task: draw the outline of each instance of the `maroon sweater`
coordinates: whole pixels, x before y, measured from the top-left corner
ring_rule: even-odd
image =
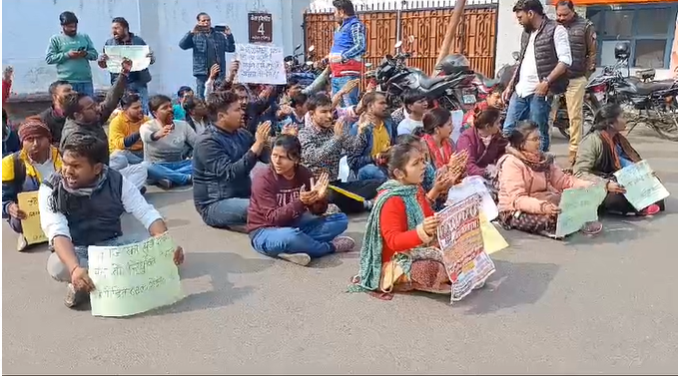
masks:
[[[307,211],[317,215],[325,214],[328,205],[326,200],[314,204],[309,207],[302,203],[299,197],[302,186],[306,185],[307,191],[311,186],[312,173],[305,166],[298,166],[293,179],[289,180],[275,173],[273,167],[266,168],[259,172],[253,179],[248,216],[247,230],[250,234],[257,229],[271,227],[293,227],[294,221]]]
[[[465,130],[460,136],[457,142],[457,152],[463,150],[467,150],[468,156],[466,174],[469,176],[483,176],[485,172],[485,168],[489,165],[496,164],[499,158],[505,154],[505,149],[508,143],[506,139],[499,134],[495,136],[487,147],[484,144],[477,133],[474,126]]]

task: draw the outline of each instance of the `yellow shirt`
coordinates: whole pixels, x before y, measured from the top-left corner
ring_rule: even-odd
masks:
[[[23,162],[26,170],[25,177],[33,178],[40,184],[45,179],[49,177],[41,176],[40,172],[30,161],[25,151],[21,150],[18,158]],[[15,178],[14,163],[14,154],[9,154],[2,159],[2,183],[9,183],[13,182]],[[62,163],[57,147],[51,146],[51,159],[54,164],[54,170],[57,172],[61,171]]]
[[[140,121],[135,123],[130,121],[124,113],[122,111],[110,121],[109,128],[109,152],[111,153],[118,150],[125,150],[124,143],[124,138],[140,131],[139,130],[140,126],[149,121],[150,117],[145,117]],[[131,146],[128,150],[133,151],[139,151],[143,150],[143,144],[140,138],[136,143]]]
[[[373,133],[373,145],[371,155],[373,157],[389,148],[391,145],[390,136],[383,122],[379,124],[374,125],[372,135]]]

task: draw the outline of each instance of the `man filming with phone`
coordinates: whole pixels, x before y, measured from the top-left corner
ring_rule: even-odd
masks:
[[[227,68],[225,64],[225,52],[235,52],[235,42],[229,26],[222,27],[218,26],[213,28],[211,24],[211,18],[207,13],[201,12],[196,16],[197,22],[196,26],[183,37],[179,43],[179,47],[184,50],[193,49],[193,74],[196,79],[196,93],[202,100],[205,90],[205,84],[209,76],[209,72],[211,67],[216,64],[220,67],[220,72],[219,80],[222,80]]]

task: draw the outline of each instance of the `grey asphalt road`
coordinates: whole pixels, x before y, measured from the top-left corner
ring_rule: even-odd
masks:
[[[3,372],[8,373],[109,373],[296,373],[300,374],[357,373],[652,373],[665,374],[678,372],[678,295],[676,291],[678,200],[669,198],[667,213],[651,219],[605,219],[605,233],[595,238],[577,236],[565,243],[513,232],[503,232],[511,247],[492,256],[498,268],[485,289],[450,307],[448,298],[421,294],[398,295],[391,301],[381,301],[364,294],[345,293],[350,278],[358,269],[358,253],[329,257],[304,268],[258,255],[250,248],[247,236],[211,229],[202,224],[193,207],[190,191],[149,193],[148,197],[167,218],[173,235],[186,251],[186,263],[182,270],[183,284],[187,297],[174,306],[145,315],[124,319],[98,318],[87,312],[71,311],[63,306],[64,286],[50,279],[45,270],[47,252],[43,249],[21,254],[15,251],[15,236],[3,225]],[[678,194],[678,143],[665,142],[644,131],[631,138],[671,191]],[[366,218],[353,218],[348,233],[362,239]],[[564,156],[566,148],[560,136],[554,136],[555,151]],[[126,231],[142,231],[133,219],[125,221]]]

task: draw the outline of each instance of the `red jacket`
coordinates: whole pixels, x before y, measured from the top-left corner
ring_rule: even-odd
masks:
[[[2,83],[2,105],[4,106],[9,97],[11,90],[12,82],[3,80]]]
[[[394,254],[405,252],[415,247],[423,245],[423,242],[417,233],[416,229],[408,230],[406,209],[404,201],[399,197],[391,197],[383,205],[380,215],[380,223],[381,235],[383,240],[382,255],[382,263],[389,262]],[[425,217],[429,217],[435,214],[428,201],[422,188],[420,186],[417,196],[417,200],[423,211]]]

